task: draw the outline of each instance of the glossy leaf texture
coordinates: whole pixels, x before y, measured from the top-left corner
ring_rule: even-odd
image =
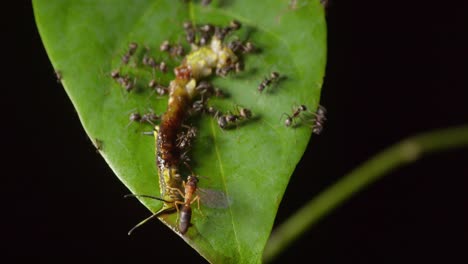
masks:
[[[165,40],[182,44],[188,51],[182,24],[189,20],[198,25],[209,23],[225,27],[234,18],[242,23],[241,29],[230,36],[227,41],[235,39],[252,42],[257,48],[256,52],[242,56],[245,69],[241,73],[208,79],[227,94],[227,98],[211,98],[208,103],[224,111],[235,111],[236,105],[252,109],[253,118],[223,131],[219,128],[215,119],[205,115],[191,117],[186,123],[198,127],[198,134],[189,156],[192,169],[201,176],[199,187],[224,193],[229,198],[229,206],[225,207],[201,205],[201,214],[193,204],[192,228],[181,237],[211,263],[258,263],[271,230],[278,207],[289,180],[308,143],[311,134],[310,121],[298,117],[292,127],[284,127],[285,113],[291,115],[293,107],[303,104],[313,111],[318,105],[326,61],[326,26],[323,8],[318,1],[250,1],[246,0],[214,1],[208,6],[202,6],[199,2],[144,0],[131,1],[115,0],[94,1],[90,0],[63,1],[59,0],[33,0],[36,20],[42,39],[54,68],[61,72],[63,85],[78,113],[85,130],[111,168],[132,193],[159,196],[159,190],[153,138],[141,134],[145,131],[152,131],[152,126],[129,121],[129,114],[135,111],[144,113],[151,109],[157,114],[163,113],[167,106],[167,98],[156,95],[147,85],[153,77],[166,86],[174,76],[172,69],[182,61],[159,51],[159,45]],[[158,61],[165,60],[171,70],[165,75],[140,64],[141,58],[146,51]],[[114,69],[120,69],[121,74],[128,74],[136,88],[128,92],[109,76]],[[280,73],[281,79],[259,94],[256,87],[274,71]],[[131,42],[139,43],[139,49],[125,66],[121,60]],[[140,198],[141,202],[154,213],[163,205],[158,200]],[[176,212],[165,219],[165,223],[176,231]],[[143,227],[137,232],[145,232]]]

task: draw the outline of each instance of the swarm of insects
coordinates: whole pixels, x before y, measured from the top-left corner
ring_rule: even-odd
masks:
[[[208,114],[226,120],[227,124],[234,123],[239,120],[251,118],[252,112],[245,108],[237,107],[234,112],[222,115],[212,113],[214,108],[206,106],[206,99],[212,96],[222,97],[224,94],[204,79],[213,74],[225,76],[232,72],[240,70],[239,59],[233,50],[223,41],[226,36],[239,29],[242,25],[237,21],[232,21],[227,27],[217,27],[210,25],[195,26],[188,22],[183,25],[187,41],[191,44],[192,49],[183,59],[181,64],[174,69],[175,79],[170,82],[167,88],[159,84],[153,79],[148,83],[148,87],[155,90],[160,95],[169,94],[167,111],[160,116],[151,112],[141,115],[137,112],[131,113],[129,119],[134,122],[147,123],[153,124],[159,120],[159,125],[155,125],[154,133],[156,149],[156,161],[160,182],[160,197],[142,195],[137,196],[153,198],[163,201],[163,208],[139,224],[135,228],[152,218],[176,211],[180,213],[179,226],[179,232],[184,235],[190,226],[191,216],[191,203],[199,200],[196,194],[198,178],[194,176],[188,176],[185,182],[181,175],[179,166],[183,164],[190,168],[188,164],[190,160],[187,154],[197,134],[196,128],[184,124],[189,114],[194,111]],[[174,57],[184,55],[183,47],[179,44],[173,45],[165,40],[159,47],[160,51],[165,52]],[[110,76],[129,91],[135,84],[130,77],[115,71]],[[138,45],[131,45],[124,56],[123,64],[127,64]],[[157,64],[153,58],[145,55],[143,59],[143,65],[157,68]],[[239,46],[236,51],[245,52],[253,46],[249,44]],[[166,63],[160,62],[159,69],[163,72],[167,71]]]
[[[175,77],[167,86],[159,83],[160,79],[154,76],[154,72],[158,70],[163,73],[168,72],[168,66],[164,61],[158,62],[146,53],[140,61],[146,69],[151,68],[153,74],[147,86],[159,95],[168,95],[167,110],[161,115],[157,115],[151,111],[142,115],[137,112],[131,113],[129,117],[130,121],[151,124],[154,128],[153,134],[155,139],[156,162],[159,178],[160,196],[144,195],[129,195],[156,199],[162,201],[163,205],[161,209],[135,226],[129,233],[149,220],[162,215],[177,212],[179,221],[178,230],[183,236],[190,229],[192,213],[191,204],[196,201],[200,204],[200,195],[198,185],[199,179],[193,171],[189,163],[190,159],[188,154],[198,133],[196,128],[185,123],[191,114],[207,114],[215,119],[220,129],[225,129],[235,126],[242,122],[252,119],[253,114],[250,109],[236,105],[232,111],[223,112],[208,104],[208,99],[213,96],[224,98],[225,94],[206,80],[213,75],[224,77],[242,70],[241,55],[256,51],[253,43],[236,40],[225,44],[225,38],[242,27],[240,22],[234,20],[224,27],[220,27],[209,24],[201,25],[195,25],[187,21],[183,25],[186,41],[191,45],[191,51],[186,54],[182,45],[163,41],[158,48],[170,58],[183,57],[180,64],[174,68]],[[127,91],[133,90],[136,85],[136,78],[118,70],[111,72],[111,77]],[[285,125],[291,127],[308,110],[304,104],[293,109],[291,114],[284,113],[282,117],[286,116]],[[322,131],[325,118],[325,110],[321,108],[313,114],[313,132],[318,134]],[[280,74],[274,70],[258,85],[257,90],[261,93],[280,79]],[[131,42],[121,61],[125,65],[130,63],[139,45]],[[188,168],[192,174],[186,177],[182,174]],[[227,206],[227,202],[220,202],[220,207]],[[226,200],[219,197],[218,200]]]

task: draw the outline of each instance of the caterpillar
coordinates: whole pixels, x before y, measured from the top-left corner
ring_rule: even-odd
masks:
[[[181,157],[180,149],[177,145],[177,140],[184,121],[187,116],[194,97],[198,95],[197,86],[198,82],[214,73],[235,68],[238,58],[232,50],[227,45],[223,44],[223,38],[215,34],[207,45],[198,46],[193,44],[191,52],[187,54],[180,65],[174,69],[175,79],[170,82],[169,87],[169,91],[168,106],[166,111],[161,117],[161,123],[155,127],[154,131],[156,150],[156,161],[159,177],[160,192],[163,203],[163,207],[152,216],[156,216],[176,210],[177,204],[185,200],[182,194],[179,190],[184,190],[183,185],[183,180],[179,172]]]

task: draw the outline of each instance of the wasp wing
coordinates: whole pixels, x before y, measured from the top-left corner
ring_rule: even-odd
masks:
[[[198,188],[197,193],[200,198],[201,203],[205,206],[212,208],[226,208],[230,206],[232,204],[232,200],[223,192],[218,190]]]

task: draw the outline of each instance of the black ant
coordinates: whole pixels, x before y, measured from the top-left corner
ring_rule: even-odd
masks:
[[[180,57],[184,56],[185,52],[183,46],[180,44],[178,44],[170,48],[169,53],[171,56],[176,57]]]
[[[138,44],[134,42],[132,42],[129,44],[129,48],[128,53],[130,56],[133,55],[138,47]]]
[[[206,6],[210,4],[211,2],[211,0],[202,0],[201,3],[202,6]]]
[[[272,72],[269,77],[266,78],[259,84],[258,89],[259,92],[262,93],[264,89],[272,84],[272,82],[277,82],[275,81],[279,80],[279,76],[280,76],[278,72]]]
[[[152,67],[153,68],[157,68],[158,66],[158,65],[154,58],[152,57],[150,57],[145,54],[142,59],[142,64],[146,66]]]
[[[286,125],[284,126],[290,127],[295,120],[295,119],[299,117],[299,116],[302,112],[307,111],[307,107],[304,105],[300,105],[300,106],[294,109],[292,115],[289,115],[285,113],[284,112],[282,116],[286,115],[287,117],[284,124]]]
[[[136,82],[136,78],[134,78],[133,82],[131,81],[129,76],[120,76],[120,74],[119,73],[114,71],[114,72],[111,73],[111,76],[128,92],[129,92],[135,88]]]
[[[111,75],[111,77],[115,80],[117,80],[120,76],[120,74],[118,70],[113,70],[110,75]]]
[[[60,83],[62,79],[62,76],[61,71],[57,70],[54,71],[57,83]]]
[[[128,51],[122,56],[121,60],[123,64],[127,65],[130,61],[131,58],[135,53],[138,47],[138,44],[134,42],[131,42],[129,45]]]
[[[158,121],[160,118],[160,116],[156,115],[151,109],[150,111],[142,115],[139,114],[141,113],[135,112],[131,113],[129,117],[130,122],[148,123],[154,126],[154,122]]]
[[[163,73],[167,73],[168,69],[167,64],[163,61],[161,61],[159,65],[159,70]]]
[[[242,71],[242,64],[239,62],[234,63],[236,64],[232,64],[219,68],[217,68],[215,74],[222,77],[226,77],[231,71],[239,72]]]
[[[225,97],[225,95],[223,91],[218,88],[216,88],[209,82],[205,81],[201,81],[197,86],[196,89],[200,95],[201,94],[203,96],[205,95],[209,97],[209,96],[213,96],[221,98]]]
[[[131,55],[129,53],[125,53],[122,57],[121,62],[122,60],[122,63],[126,65],[127,64],[129,63]]]
[[[327,120],[326,115],[327,111],[324,106],[319,105],[315,113],[313,113],[311,114],[315,117],[312,119],[313,123],[312,128],[312,132],[315,134],[320,135],[323,129],[324,123]]]
[[[234,31],[238,30],[241,28],[241,24],[239,21],[233,20],[232,20],[228,26],[224,28],[220,28],[216,27],[215,30],[215,34],[218,39],[223,40],[226,36]]]
[[[228,46],[234,53],[241,52],[244,54],[253,52],[255,49],[254,45],[250,42],[246,42],[244,45],[241,41],[237,40],[234,40],[228,44]]]
[[[192,108],[195,113],[199,113],[205,110],[205,105],[206,101],[202,95],[201,99],[199,100],[194,101],[192,105]]]
[[[200,41],[200,45],[206,45],[211,38],[215,30],[215,28],[213,25],[209,24],[202,25],[199,29],[201,33]]]
[[[218,117],[220,113],[219,110],[218,110],[212,106],[210,106],[205,109],[205,110],[207,114],[211,115],[211,116],[216,118]]]
[[[184,150],[189,149],[187,148],[191,147],[193,141],[196,137],[197,133],[197,131],[196,127],[191,126],[187,126],[183,125],[188,129],[184,132],[181,132],[178,136],[176,140],[176,144],[179,149]]]
[[[186,37],[186,41],[190,44],[195,44],[196,36],[196,31],[191,22],[187,21],[188,22],[184,22],[183,26],[185,31]]]
[[[327,9],[329,5],[329,0],[320,0],[320,2],[325,9]]]
[[[148,87],[154,90],[158,95],[163,96],[168,94],[169,90],[168,88],[156,82],[157,81],[153,79],[148,83]]]
[[[209,82],[205,81],[201,81],[196,87],[196,89],[198,92],[198,93],[203,95],[205,94],[209,95],[213,94],[214,90],[214,89],[213,85]]]
[[[166,52],[169,51],[171,47],[168,40],[165,40],[165,42],[164,40],[160,46],[160,51]]]
[[[234,114],[230,112],[224,115],[217,117],[217,121],[220,128],[225,129],[229,124],[233,124],[237,122],[239,120],[244,120],[249,119],[252,117],[252,113],[250,109],[245,108],[238,106],[237,105],[235,111],[237,112]],[[219,111],[215,114],[219,115]]]

